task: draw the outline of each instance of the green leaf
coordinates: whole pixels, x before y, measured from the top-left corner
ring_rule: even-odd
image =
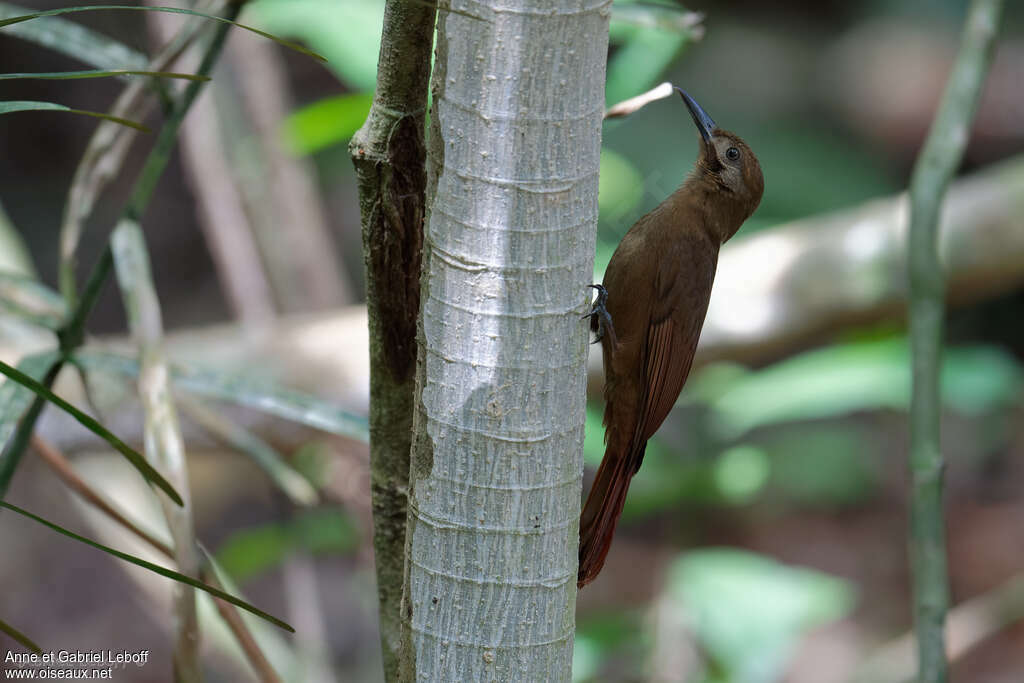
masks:
[[[909,356],[906,340],[901,338],[871,342],[839,345],[803,353],[759,371],[734,375],[727,387],[718,386],[717,397],[710,401],[715,425],[724,437],[734,438],[756,427],[784,422],[841,416],[856,411],[886,409],[903,411],[907,409],[910,389]],[[942,372],[943,398],[947,406],[969,415],[984,414],[1015,399],[1019,395],[1023,376],[1020,366],[1005,352],[990,347],[948,348],[944,355]]]
[[[848,582],[813,570],[786,566],[768,558],[743,551],[722,548],[689,551],[674,562],[668,574],[667,591],[671,604],[685,615],[701,646],[727,680],[749,683],[770,683],[777,680],[798,641],[811,629],[841,618],[850,612],[854,604],[854,590]]]
[[[361,126],[368,116],[373,99],[373,92],[334,96],[319,100],[291,114],[283,123],[283,135],[290,150],[297,155],[308,155],[333,145],[342,143],[350,139]]]
[[[943,401],[951,408],[965,415],[978,416],[989,413],[1003,405],[1007,405],[1017,400],[1020,395],[1024,373],[1018,361],[1010,354],[999,348],[983,346],[952,348],[944,352],[941,374]]]
[[[760,444],[767,452],[772,464],[771,485],[788,500],[802,507],[814,506],[837,507],[847,505],[861,505],[876,489],[877,483],[875,458],[879,452],[859,430],[846,422],[831,422],[820,425],[810,424],[798,424],[776,429],[760,438]]]
[[[767,482],[771,474],[772,466],[767,454],[763,449],[749,444],[741,444],[725,450],[719,457],[714,466],[713,477],[718,490],[724,499],[735,504],[744,504],[750,502],[761,490]]]
[[[644,195],[644,179],[633,163],[621,155],[607,148],[602,148],[600,155],[599,189],[598,200],[601,221],[615,221],[636,210]]]
[[[36,101],[0,101],[0,115],[25,111],[59,111],[94,117],[118,123],[147,133],[151,130],[140,123],[100,112],[74,109],[56,103]]]
[[[216,554],[217,561],[227,574],[236,581],[243,582],[260,575],[279,565],[291,550],[292,546],[284,525],[274,523],[251,528],[236,532],[223,543]]]
[[[31,323],[53,330],[59,329],[67,315],[66,301],[58,294],[31,276],[7,272],[0,272],[0,308]]]
[[[275,36],[262,30],[214,15],[181,8],[167,7],[145,7],[110,5],[97,5],[55,9],[32,13],[0,20],[0,28],[43,17],[55,16],[69,13],[102,10],[117,10],[158,12],[182,14],[196,16],[215,21],[229,24],[254,33],[296,51],[322,61],[327,61],[324,57],[296,43]]]
[[[224,542],[216,554],[218,563],[236,581],[244,581],[260,575],[282,564],[288,555],[300,548],[312,554],[340,554],[350,552],[358,546],[358,534],[348,514],[341,508],[324,508],[305,512],[288,523],[272,523],[254,527],[237,532]]]
[[[123,560],[203,591],[252,613],[283,629],[294,633],[294,628],[285,622],[240,599],[188,576],[114,549],[79,535],[23,509],[4,501],[0,501],[0,507],[6,508],[46,526],[59,533]]]
[[[302,548],[313,555],[324,554],[339,554],[353,552],[359,545],[359,533],[350,516],[342,507],[324,507],[301,512],[292,520],[290,526],[293,537]]]
[[[85,79],[129,75],[180,79],[198,81],[208,81],[211,77],[186,73],[122,69],[109,69],[105,70],[90,70],[55,72],[0,73],[0,80],[13,80],[17,79],[36,80],[68,80]]]
[[[246,5],[246,18],[267,30],[298,38],[327,57],[327,67],[353,90],[365,92],[376,88],[376,73],[385,4],[379,0],[347,0],[340,2],[333,0],[253,0]]]
[[[8,379],[0,390],[6,395],[0,407],[5,411],[0,413],[0,427],[4,429],[3,447],[0,453],[0,498],[5,497],[12,479],[28,446],[37,420],[46,404],[45,399],[32,393],[28,388]],[[38,360],[31,357],[23,359],[22,363],[29,372],[40,377],[39,383],[44,386],[52,386],[61,371],[63,364],[62,356],[55,352],[50,352],[52,357],[45,360]],[[39,366],[35,367],[31,364],[39,362]]]
[[[161,489],[179,506],[183,505],[182,499],[170,484],[138,453],[123,442],[95,420],[55,394],[37,380],[0,360],[0,373],[56,405],[72,416],[82,425],[105,440],[123,455],[141,473],[143,477]]]
[[[32,640],[27,636],[4,621],[0,619],[0,632],[4,633],[31,651],[37,654],[42,654],[42,649]]]
[[[46,17],[32,22],[15,24],[5,30],[5,34],[29,41],[71,57],[79,61],[103,69],[124,68],[143,69],[149,61],[146,55],[104,35],[71,21],[56,17]],[[33,10],[0,1],[0,20],[31,14]]]
[[[635,29],[619,50],[615,52],[608,65],[606,81],[606,102],[610,105],[641,93],[649,89],[660,79],[663,72],[689,42],[690,34],[655,30]]]
[[[18,382],[10,381],[4,381],[0,386],[0,446],[8,442],[15,430],[19,421],[29,406],[34,396],[33,392]],[[25,375],[39,381],[46,375],[50,368],[58,360],[58,353],[50,351],[23,357],[18,364],[18,369]]]
[[[28,277],[37,277],[36,270],[21,234],[11,220],[0,203],[0,270],[6,273]]]
[[[604,431],[602,420],[602,414],[597,404],[588,402],[585,414],[584,463],[595,468],[599,466],[605,452]]]
[[[607,611],[589,612],[580,615],[574,637],[573,665],[572,669],[573,681],[600,681],[606,662],[615,662],[616,670],[628,670],[639,671],[649,659],[643,631],[647,615],[641,610],[622,607]]]
[[[243,374],[230,375],[225,373],[195,368],[171,365],[172,381],[178,386],[199,395],[239,404],[328,432],[364,442],[368,441],[368,427],[365,418],[347,412],[326,401],[305,393],[287,389]],[[104,372],[137,376],[139,369],[135,359],[104,352],[86,351],[76,353],[75,357],[87,368]]]

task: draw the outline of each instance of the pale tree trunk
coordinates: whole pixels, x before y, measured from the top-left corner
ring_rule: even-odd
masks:
[[[609,3],[591,0],[486,0],[439,7],[428,164],[428,216],[425,235],[409,508],[403,619],[402,679],[412,681],[566,681],[571,680],[588,331],[582,320],[592,275]]]

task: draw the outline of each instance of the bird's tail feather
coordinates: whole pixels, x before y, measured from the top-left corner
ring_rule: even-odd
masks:
[[[606,452],[595,478],[581,515],[578,582],[580,588],[594,580],[602,568],[609,550],[618,520],[622,512],[630,481],[637,470],[631,463],[635,460],[625,454],[617,456],[610,452]],[[641,457],[646,444],[640,444]]]

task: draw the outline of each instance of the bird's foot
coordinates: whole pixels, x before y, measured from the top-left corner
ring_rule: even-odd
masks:
[[[611,339],[615,338],[613,325],[611,317],[607,310],[606,306],[608,295],[608,291],[604,286],[597,284],[592,284],[587,286],[596,289],[598,293],[590,312],[581,318],[585,319],[589,318],[591,328],[596,334],[593,344],[600,342],[606,334],[610,334]]]

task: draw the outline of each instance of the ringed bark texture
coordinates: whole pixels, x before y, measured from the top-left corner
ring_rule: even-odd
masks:
[[[425,231],[417,383],[420,399],[416,407],[410,483],[407,574],[403,602],[403,680],[562,681],[571,680],[588,328],[580,319],[588,303],[593,264],[601,127],[610,2],[599,0],[462,0],[440,7],[428,152],[428,217]]]

